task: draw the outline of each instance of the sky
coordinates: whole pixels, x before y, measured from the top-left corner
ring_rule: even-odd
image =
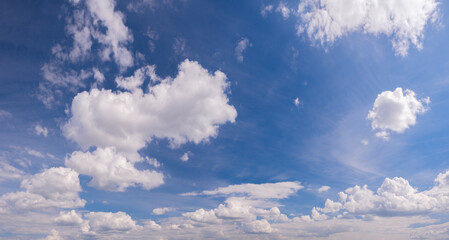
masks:
[[[448,239],[449,215],[449,97],[449,90],[448,5],[440,0],[306,0],[278,1],[110,0],[22,1],[4,0],[0,5],[0,239],[398,239]]]

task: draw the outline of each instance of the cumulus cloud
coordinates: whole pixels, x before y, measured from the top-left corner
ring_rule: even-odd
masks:
[[[115,148],[110,147],[108,148],[97,148],[93,153],[87,152],[76,151],[66,158],[65,165],[77,171],[77,172],[86,175],[93,177],[89,184],[89,186],[108,191],[124,191],[129,187],[133,187],[140,186],[144,189],[148,190],[159,186],[163,184],[163,174],[155,171],[147,170],[139,170],[134,167],[134,163],[128,160],[123,154],[116,152]]]
[[[244,231],[248,233],[272,233],[274,230],[266,219],[261,219],[263,220],[256,220],[245,224],[244,227]]]
[[[59,235],[59,232],[53,229],[50,233],[44,240],[63,240],[64,238]]]
[[[95,233],[114,231],[125,232],[133,230],[140,228],[133,219],[127,214],[123,212],[118,212],[114,213],[110,212],[91,212],[84,215],[89,220],[89,230]]]
[[[37,136],[38,134],[38,136],[41,135],[45,137],[49,136],[48,135],[48,130],[47,128],[42,126],[38,124],[36,124],[34,129]]]
[[[185,152],[180,158],[181,161],[185,162],[189,160],[189,157],[190,153],[189,152]]]
[[[317,208],[318,212],[339,214],[342,212],[346,212],[355,216],[392,216],[415,215],[426,215],[433,212],[445,212],[449,211],[449,170],[438,175],[435,180],[435,186],[429,190],[423,191],[419,191],[415,188],[411,186],[409,182],[405,179],[400,177],[386,178],[380,187],[375,192],[369,189],[367,185],[361,186],[357,185],[339,193],[339,201],[334,201],[327,199],[324,208]]]
[[[21,187],[27,190],[23,192],[18,192],[6,193],[0,197],[0,211],[17,210],[19,211],[30,210],[45,208],[71,208],[82,207],[85,205],[85,201],[79,198],[79,192],[82,191],[77,173],[71,169],[59,167],[60,168],[51,168],[46,170],[41,173],[28,177],[21,182]]]
[[[243,53],[246,49],[248,46],[252,46],[252,45],[248,39],[249,38],[242,38],[237,44],[237,46],[235,48],[235,54],[237,58],[237,61],[242,62],[243,62],[244,56],[243,58]]]
[[[157,208],[153,209],[152,213],[155,215],[163,215],[168,212],[174,211],[177,209],[173,208],[166,207],[162,208]]]
[[[404,91],[400,88],[396,88],[396,91],[385,91],[379,94],[374,102],[373,109],[369,111],[367,119],[372,121],[371,125],[373,130],[380,129],[376,134],[377,137],[381,137],[385,139],[389,138],[390,131],[401,133],[410,127],[416,124],[416,119],[417,115],[425,113],[428,109],[427,105],[430,103],[429,97],[420,99],[418,99],[413,91],[407,89]]]
[[[300,107],[299,106],[301,103],[299,99],[300,98],[295,98],[293,102],[296,107]]]
[[[226,75],[220,71],[211,74],[198,63],[193,61],[185,60],[179,67],[178,75],[174,79],[170,78],[161,79],[156,85],[148,85],[148,94],[139,89],[132,92],[113,92],[109,90],[101,90],[93,89],[89,92],[79,93],[73,100],[71,109],[72,117],[63,127],[63,132],[66,137],[73,140],[85,149],[91,146],[106,147],[115,146],[119,152],[135,153],[154,138],[167,138],[174,147],[189,141],[199,143],[217,135],[219,125],[229,122],[234,122],[237,115],[235,108],[228,104],[228,99],[225,92],[229,85],[226,79]],[[147,71],[150,78],[157,81],[151,74]]]
[[[318,192],[322,193],[320,192],[326,192],[330,190],[332,188],[329,186],[321,186],[318,190]]]
[[[347,34],[358,31],[377,36],[382,34],[387,36],[391,39],[394,50],[397,55],[406,56],[411,44],[421,50],[424,36],[424,31],[428,22],[435,22],[438,16],[439,3],[435,0],[398,0],[394,1],[382,0],[354,0],[350,1],[344,0],[306,0],[299,4],[297,13],[301,22],[298,25],[298,35],[305,33],[314,43],[318,43],[322,45],[331,44],[337,39],[342,37]]]
[[[85,221],[81,218],[83,217],[74,210],[70,210],[72,211],[64,212],[64,211],[59,213],[59,216],[54,219],[54,222],[60,225],[79,225],[83,223]]]

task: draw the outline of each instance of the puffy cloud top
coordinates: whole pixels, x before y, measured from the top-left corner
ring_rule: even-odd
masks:
[[[400,88],[396,88],[396,91],[385,91],[379,94],[374,102],[373,109],[369,111],[367,118],[368,120],[372,120],[372,130],[379,129],[381,130],[375,136],[387,138],[388,140],[389,130],[399,133],[403,132],[411,126],[416,125],[416,115],[425,113],[428,109],[427,106],[430,102],[430,98],[417,99],[415,93],[408,89],[404,91]]]
[[[120,151],[133,153],[144,147],[146,143],[154,138],[168,138],[174,147],[189,141],[199,143],[217,135],[219,125],[228,122],[234,122],[237,115],[235,108],[228,104],[228,99],[225,92],[229,85],[226,79],[226,75],[220,71],[210,74],[198,62],[186,60],[179,65],[179,73],[174,79],[168,78],[161,80],[158,84],[148,86],[148,93],[138,90],[130,92],[113,92],[109,90],[101,90],[93,89],[89,92],[79,93],[73,100],[71,109],[72,117],[63,127],[63,132],[66,137],[75,141],[84,148],[91,146],[106,147],[114,146]]]
[[[69,168],[58,167],[60,168],[50,168],[41,173],[28,177],[21,182],[21,187],[27,190],[24,192],[17,192],[4,194],[0,198],[0,211],[13,210],[29,210],[43,208],[50,208],[54,207],[65,208],[70,208],[83,207],[85,204],[85,200],[80,199],[78,194],[82,191],[77,172]]]

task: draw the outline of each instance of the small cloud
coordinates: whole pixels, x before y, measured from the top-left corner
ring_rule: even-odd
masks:
[[[8,118],[12,117],[12,114],[9,112],[5,110],[1,110],[0,108],[0,119]]]
[[[273,5],[268,5],[264,7],[263,7],[261,11],[261,15],[265,17],[267,14],[272,12],[273,10]]]
[[[331,188],[330,186],[323,186],[319,188],[318,191],[320,193],[329,191]]]
[[[42,153],[32,149],[26,148],[25,149],[26,153],[31,156],[42,158],[45,158],[44,154],[42,154]]]
[[[367,120],[371,120],[371,126],[373,130],[379,130],[375,135],[388,141],[390,132],[402,133],[411,126],[416,124],[417,115],[423,114],[428,110],[428,106],[431,102],[429,97],[418,99],[413,91],[408,89],[403,91],[402,88],[397,88],[393,91],[385,91],[379,94],[374,102],[372,110],[370,110],[367,116]]]
[[[368,146],[369,142],[367,139],[363,139],[362,138],[361,143],[366,146],[367,144]]]
[[[285,19],[289,18],[291,11],[283,2],[280,2],[276,10],[276,12],[280,12],[282,15],[284,19]]]
[[[249,45],[251,47],[252,45],[248,39],[249,38],[242,38],[238,43],[235,49],[235,52],[237,59],[238,62],[243,62],[244,56],[243,58],[243,53]]]
[[[145,160],[148,164],[156,168],[159,168],[161,165],[162,164],[158,161],[156,160],[158,159],[146,157]]]
[[[153,209],[153,215],[163,215],[168,212],[174,211],[177,209],[175,208],[163,207],[165,208],[157,208]]]
[[[36,134],[36,135],[40,136],[38,135],[43,135],[45,137],[49,136],[48,135],[48,130],[47,128],[42,126],[38,124],[37,124],[34,129]]]
[[[189,160],[189,155],[191,155],[190,151],[186,152],[180,157],[181,162],[182,161],[185,162]]]
[[[186,40],[183,38],[175,38],[175,41],[172,47],[176,55],[181,56],[186,56]]]
[[[299,106],[301,103],[299,99],[300,98],[295,98],[293,102],[296,107],[300,107]]]

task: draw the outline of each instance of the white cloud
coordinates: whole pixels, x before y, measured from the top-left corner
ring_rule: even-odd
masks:
[[[225,187],[218,188],[214,190],[203,191],[199,193],[189,193],[183,194],[184,196],[205,195],[241,195],[246,196],[253,199],[280,199],[285,198],[295,193],[304,187],[298,182],[279,182],[277,183],[251,184],[246,184],[232,185]]]
[[[185,162],[189,160],[189,158],[190,152],[185,152],[180,158],[181,161]]]
[[[369,189],[367,185],[361,186],[357,185],[339,193],[339,201],[335,202],[329,199],[326,200],[325,209],[317,208],[317,212],[340,214],[340,212],[346,212],[354,216],[391,216],[414,215],[427,215],[432,212],[437,213],[445,212],[449,211],[449,171],[439,174],[435,180],[435,186],[429,190],[423,191],[419,191],[410,185],[406,179],[398,177],[390,178],[386,178],[380,187],[375,192]]]
[[[363,139],[359,142],[361,142],[361,144],[365,145],[365,146],[369,144],[369,141],[367,139]]]
[[[17,210],[21,211],[26,210],[30,210],[44,208],[71,208],[82,207],[85,205],[85,201],[79,198],[78,193],[82,191],[79,181],[77,173],[71,169],[59,167],[60,168],[51,168],[46,170],[41,173],[28,177],[21,182],[21,187],[27,190],[24,192],[20,192],[6,193],[0,197],[0,211]]]
[[[63,240],[64,238],[59,235],[59,232],[53,229],[53,231],[52,229],[50,235],[49,235],[43,240]]]
[[[244,227],[244,231],[248,233],[272,233],[274,230],[266,219],[261,219],[263,220],[256,220],[245,224]]]
[[[291,10],[284,4],[286,3],[280,2],[276,10],[276,12],[280,12],[282,15],[284,19],[285,19],[289,18]]]
[[[25,173],[21,170],[18,169],[5,162],[1,161],[0,162],[0,183],[4,181],[11,180],[17,180],[22,179],[25,175]]]
[[[140,228],[133,219],[127,214],[123,212],[118,212],[114,213],[110,212],[91,212],[84,215],[89,221],[90,232],[91,230],[95,233],[114,231],[125,232],[133,230]]]
[[[66,158],[65,164],[78,172],[92,177],[92,179],[89,183],[89,186],[108,191],[125,191],[126,188],[140,186],[147,190],[160,186],[164,183],[163,174],[155,171],[147,170],[139,170],[134,167],[134,163],[129,161],[124,155],[116,151],[112,146],[108,148],[97,148],[93,153],[76,151]]]
[[[70,210],[72,211],[64,212],[64,211],[59,213],[59,216],[54,219],[54,222],[59,225],[80,225],[85,221],[81,218],[83,217],[74,210]]]
[[[326,192],[330,190],[332,188],[329,186],[321,186],[318,190],[318,192],[322,193],[320,192]]]
[[[367,119],[372,121],[371,125],[373,130],[379,129],[375,136],[388,139],[389,135],[389,131],[393,131],[397,133],[402,133],[411,126],[416,125],[416,115],[425,113],[428,109],[427,106],[430,102],[430,98],[417,99],[414,92],[408,89],[403,92],[402,88],[396,88],[396,91],[385,91],[379,94],[374,102],[373,109],[369,111]]]
[[[261,15],[264,16],[268,15],[267,14],[272,12],[273,10],[273,5],[266,5],[268,6],[264,6],[261,11]]]
[[[300,19],[298,27],[298,34],[307,33],[308,37],[315,43],[317,42],[322,45],[331,44],[337,39],[349,33],[359,31],[377,36],[383,34],[390,37],[396,54],[403,56],[407,56],[410,45],[413,45],[419,49],[422,49],[422,41],[424,37],[424,29],[428,22],[434,22],[438,16],[438,7],[439,3],[435,0],[397,0],[393,1],[385,0],[307,0],[299,4],[297,13]]]
[[[243,58],[243,53],[246,49],[249,46],[253,46],[247,38],[242,38],[238,43],[236,47],[235,48],[235,52],[237,59],[237,61],[242,62],[243,62],[244,56]]]
[[[75,141],[82,147],[86,149],[90,146],[106,147],[115,146],[117,151],[134,154],[154,138],[168,138],[173,147],[189,142],[199,143],[217,135],[219,125],[229,122],[234,122],[237,115],[235,108],[228,104],[228,99],[225,92],[229,85],[226,79],[226,75],[220,71],[210,74],[196,62],[186,60],[179,65],[179,73],[174,79],[168,78],[161,80],[157,85],[149,85],[148,93],[143,93],[141,89],[131,92],[113,92],[109,90],[101,90],[93,89],[89,92],[79,93],[73,100],[71,109],[72,117],[63,127],[63,132],[66,137]]]
[[[153,209],[152,213],[155,215],[163,215],[168,212],[174,211],[177,209],[173,208],[166,207],[162,208],[157,208]]]
[[[101,73],[99,69],[94,67],[93,69],[92,67],[93,76],[96,81],[96,84],[99,85],[103,83],[105,79],[105,77],[103,73],[102,72]]]
[[[218,224],[222,221],[216,217],[214,210],[211,210],[207,211],[203,209],[199,209],[194,212],[192,212],[184,213],[183,216],[186,217],[191,220],[199,223],[216,224]]]
[[[112,54],[116,64],[123,70],[124,70],[133,65],[133,58],[131,52],[127,49],[127,45],[133,41],[132,35],[128,28],[124,23],[124,15],[119,11],[114,10],[116,4],[114,0],[96,1],[98,0],[86,0],[86,5],[92,19],[92,25],[95,29],[91,32],[91,36],[104,46],[100,57],[104,60],[109,60]],[[100,29],[105,27],[105,33]]]
[[[27,154],[31,156],[42,158],[45,158],[44,154],[40,152],[33,149],[27,148],[24,149]]]
[[[156,160],[158,159],[147,157],[145,157],[145,161],[150,165],[156,168],[159,168],[161,165],[162,164],[158,161]]]
[[[293,102],[296,107],[300,107],[299,106],[301,103],[299,99],[300,98],[295,98]]]
[[[147,66],[137,69],[134,73],[134,75],[128,77],[124,77],[120,76],[115,79],[115,81],[118,87],[123,89],[128,90],[133,92],[139,90],[145,79],[145,78],[149,77],[154,81],[160,81],[161,79],[157,77],[157,76],[155,72],[155,67],[156,66],[152,65],[151,66]]]
[[[36,124],[34,129],[36,134],[36,135],[40,136],[38,135],[43,135],[45,137],[49,136],[48,135],[48,130],[47,128],[42,126],[38,124]]]

